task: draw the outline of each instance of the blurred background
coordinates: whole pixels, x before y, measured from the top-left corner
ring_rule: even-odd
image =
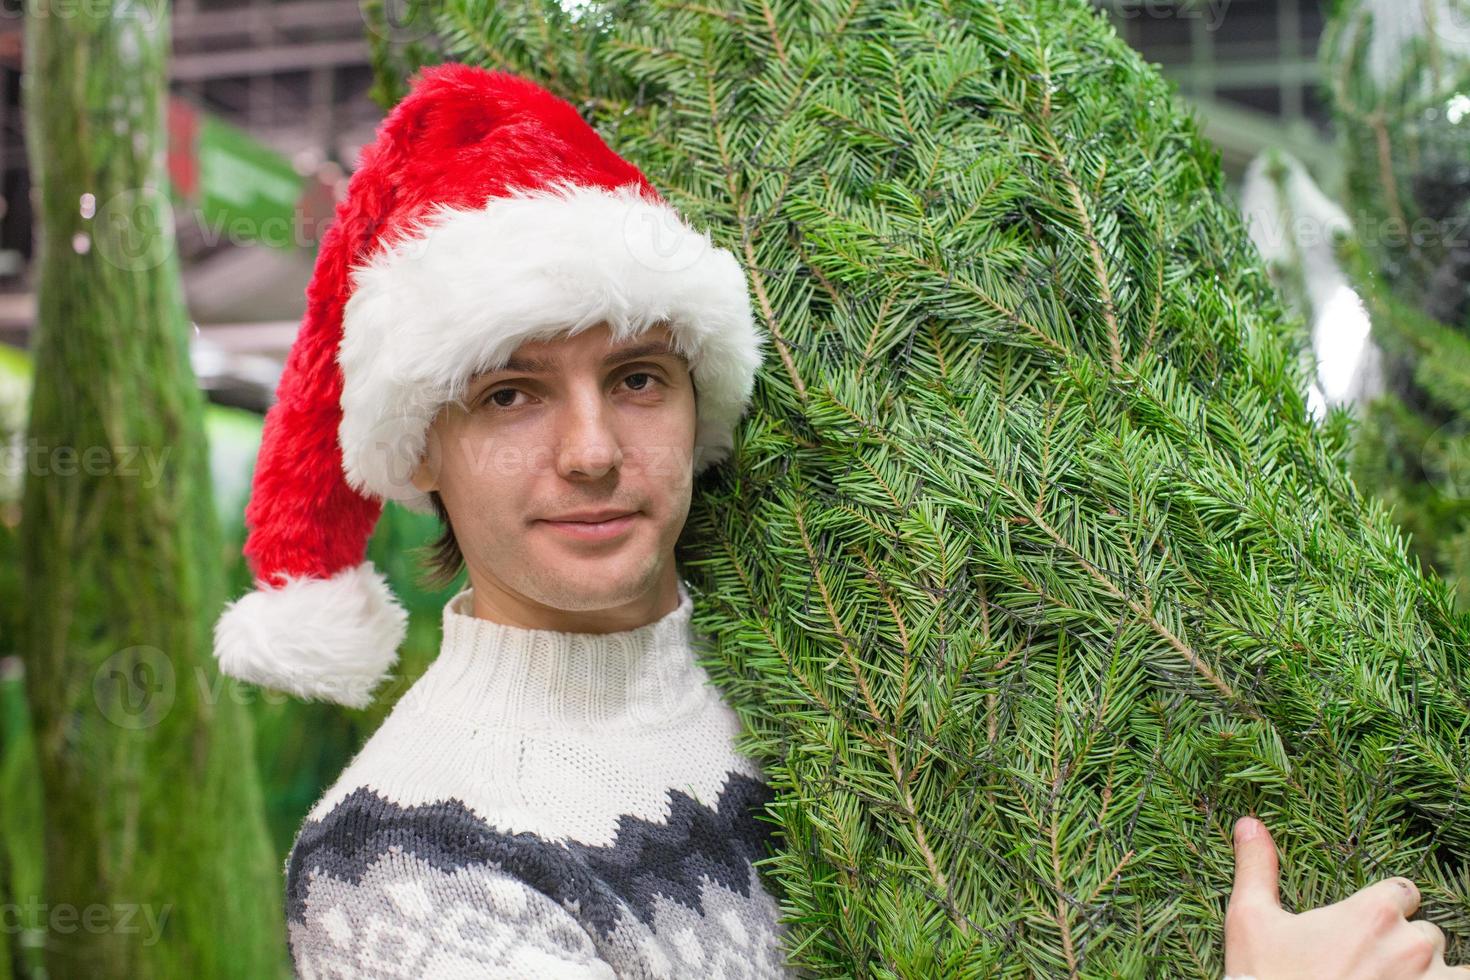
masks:
[[[1218,151],[1226,189],[1302,326],[1305,354],[1313,359],[1312,411],[1350,413],[1358,428],[1354,475],[1393,509],[1421,558],[1463,590],[1470,561],[1470,472],[1463,420],[1470,395],[1470,350],[1465,345],[1470,254],[1464,222],[1470,174],[1470,89],[1463,84],[1470,28],[1462,0],[1325,3],[1314,0],[1096,0],[1123,38],[1169,78]],[[152,6],[169,18],[163,148],[167,178],[156,213],[171,224],[193,384],[203,396],[210,506],[220,534],[201,544],[219,557],[223,593],[233,598],[248,590],[243,519],[263,419],[302,316],[317,243],[391,97],[375,75],[384,24],[401,20],[394,10],[359,0],[179,0]],[[102,144],[93,133],[29,132],[22,80],[46,88],[49,47],[25,38],[26,24],[64,4],[37,2],[34,14],[7,0],[0,7],[0,437],[9,448],[0,476],[0,905],[0,978],[48,976],[46,949],[59,935],[42,896],[42,856],[62,841],[40,816],[49,804],[85,820],[84,795],[44,800],[37,773],[62,749],[37,743],[34,730],[68,738],[65,712],[38,719],[17,648],[21,608],[47,608],[56,596],[20,593],[25,544],[16,534],[24,498],[37,310],[38,173]],[[440,609],[462,582],[435,591],[420,586],[414,550],[436,536],[437,522],[389,504],[368,552],[412,613],[402,677],[366,711],[259,697],[240,699],[255,735],[245,740],[265,821],[260,841],[280,868],[306,812],[437,649]],[[120,683],[155,687],[166,666],[135,655]],[[67,205],[98,221],[132,202],[89,195]],[[124,84],[84,96],[100,105],[137,97]],[[65,574],[47,565],[29,578],[65,588]],[[81,232],[63,245],[84,254],[94,243]],[[1419,239],[1393,230],[1427,221]],[[85,873],[106,877],[105,861]],[[223,850],[248,845],[221,838]],[[86,371],[84,355],[67,366]]]

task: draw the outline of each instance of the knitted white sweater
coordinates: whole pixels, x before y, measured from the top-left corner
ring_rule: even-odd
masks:
[[[441,652],[307,816],[286,863],[288,940],[296,970],[302,978],[776,978],[796,975],[784,963],[778,907],[750,862],[764,856],[774,825],[756,815],[771,794],[756,763],[733,750],[740,722],[695,659],[689,592],[681,579],[679,608],[651,624],[623,632],[588,634],[511,627],[473,616],[473,590],[467,587],[445,605]]]

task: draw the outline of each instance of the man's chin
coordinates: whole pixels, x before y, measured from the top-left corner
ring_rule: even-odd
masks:
[[[549,592],[559,596],[561,608],[572,611],[616,608],[640,601],[655,587],[662,575],[651,560],[636,559],[632,554],[610,557],[583,556],[570,560],[565,556],[550,557],[540,566],[548,572],[541,577]]]

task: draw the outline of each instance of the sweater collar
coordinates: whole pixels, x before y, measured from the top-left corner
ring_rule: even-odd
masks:
[[[659,619],[629,630],[604,633],[575,633],[512,626],[473,616],[473,587],[467,587],[445,603],[440,653],[412,691],[405,695],[434,710],[495,727],[534,729],[657,727],[705,703],[714,691],[695,658],[691,628],[692,599],[682,578],[678,580],[679,606]]]

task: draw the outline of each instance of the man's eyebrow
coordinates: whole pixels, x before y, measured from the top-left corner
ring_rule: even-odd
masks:
[[[604,357],[602,364],[605,367],[633,359],[654,356],[670,356],[676,358],[688,366],[688,358],[683,354],[667,343],[662,341],[654,341],[636,345],[613,352]]]
[[[673,356],[688,366],[688,358],[665,341],[652,341],[620,349],[605,356],[601,365],[606,367],[626,361],[649,356]],[[558,369],[559,361],[547,358],[511,356],[499,370],[534,374],[543,373],[552,373]]]

